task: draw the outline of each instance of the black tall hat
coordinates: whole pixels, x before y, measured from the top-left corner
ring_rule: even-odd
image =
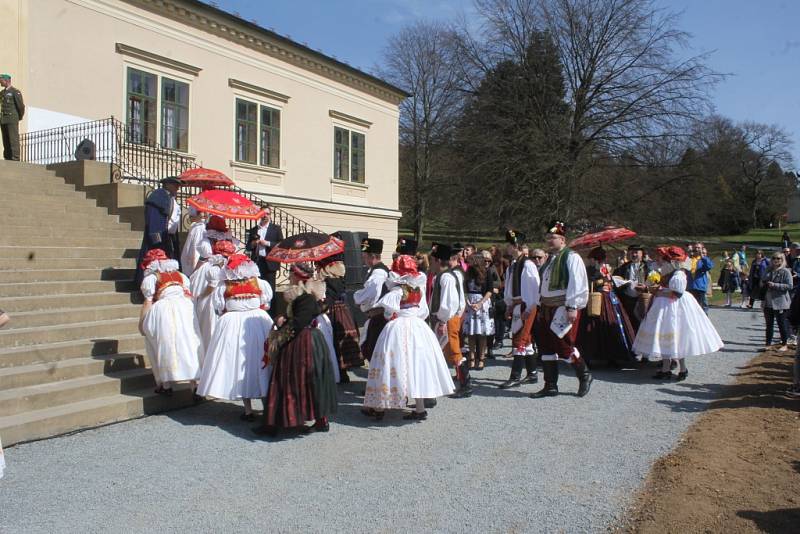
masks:
[[[520,231],[512,229],[508,229],[506,232],[505,238],[507,242],[513,245],[518,245],[524,242],[526,235]]]
[[[365,253],[369,253],[378,254],[382,253],[384,244],[383,240],[370,238],[366,238],[362,240],[361,247],[361,251]]]
[[[450,246],[443,244],[434,243],[432,247],[431,255],[441,261],[448,261],[452,255],[456,254],[457,252],[453,250]]]
[[[408,255],[412,255],[416,254],[418,247],[418,241],[408,238],[404,237],[400,237],[397,243],[396,252],[399,254]]]

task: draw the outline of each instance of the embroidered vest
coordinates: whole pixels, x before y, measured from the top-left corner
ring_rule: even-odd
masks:
[[[234,299],[240,299],[259,298],[262,294],[257,278],[253,277],[245,280],[226,280],[224,296],[225,300]]]
[[[512,296],[513,298],[517,298],[521,296],[521,276],[527,261],[532,261],[528,256],[520,256],[514,263],[511,282]]]
[[[174,286],[179,286],[183,287],[183,279],[181,273],[178,271],[173,271],[169,272],[156,272],[156,290],[153,302],[157,301],[160,297],[163,291],[169,287]]]
[[[422,292],[419,288],[415,288],[408,286],[403,286],[402,289],[403,293],[401,298],[400,305],[401,309],[403,309],[418,306],[421,301],[422,297]]]
[[[367,276],[367,280],[375,270],[382,270],[388,274],[390,271],[386,265],[381,262],[379,262],[369,269]],[[388,289],[385,282],[382,287],[379,299],[386,295]]]

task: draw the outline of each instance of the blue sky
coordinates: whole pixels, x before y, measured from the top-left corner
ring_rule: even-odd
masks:
[[[749,120],[779,125],[793,135],[795,167],[800,169],[800,0],[657,0],[661,6],[681,13],[679,26],[693,35],[687,55],[700,52],[712,52],[708,62],[713,69],[732,75],[719,85],[712,95],[717,112],[738,121]],[[217,0],[218,7],[263,26],[368,72],[380,62],[381,52],[390,36],[417,18],[447,20],[471,11],[471,0]]]

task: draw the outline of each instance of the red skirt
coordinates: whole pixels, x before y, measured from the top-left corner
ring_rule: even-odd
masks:
[[[359,344],[359,333],[351,312],[346,303],[342,302],[335,302],[329,312],[333,329],[334,345],[337,354],[337,358],[341,369],[345,369],[362,366],[364,361]]]
[[[590,363],[594,360],[612,361],[622,364],[629,364],[635,362],[635,356],[632,350],[635,332],[627,312],[625,308],[615,294],[604,291],[600,317],[591,317],[584,313],[578,326],[578,335],[576,343],[582,357]]]

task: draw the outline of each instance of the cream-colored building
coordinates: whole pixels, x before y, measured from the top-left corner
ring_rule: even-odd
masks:
[[[340,230],[368,231],[371,236],[394,242],[397,234],[398,208],[398,106],[406,93],[397,88],[302,45],[196,0],[0,0],[0,30],[4,44],[0,49],[0,71],[12,73],[12,83],[23,92],[28,110],[20,132],[35,131],[114,116],[125,122],[130,140],[156,143],[194,158],[198,164],[225,172],[246,190],[263,193],[265,200],[326,231]]]

